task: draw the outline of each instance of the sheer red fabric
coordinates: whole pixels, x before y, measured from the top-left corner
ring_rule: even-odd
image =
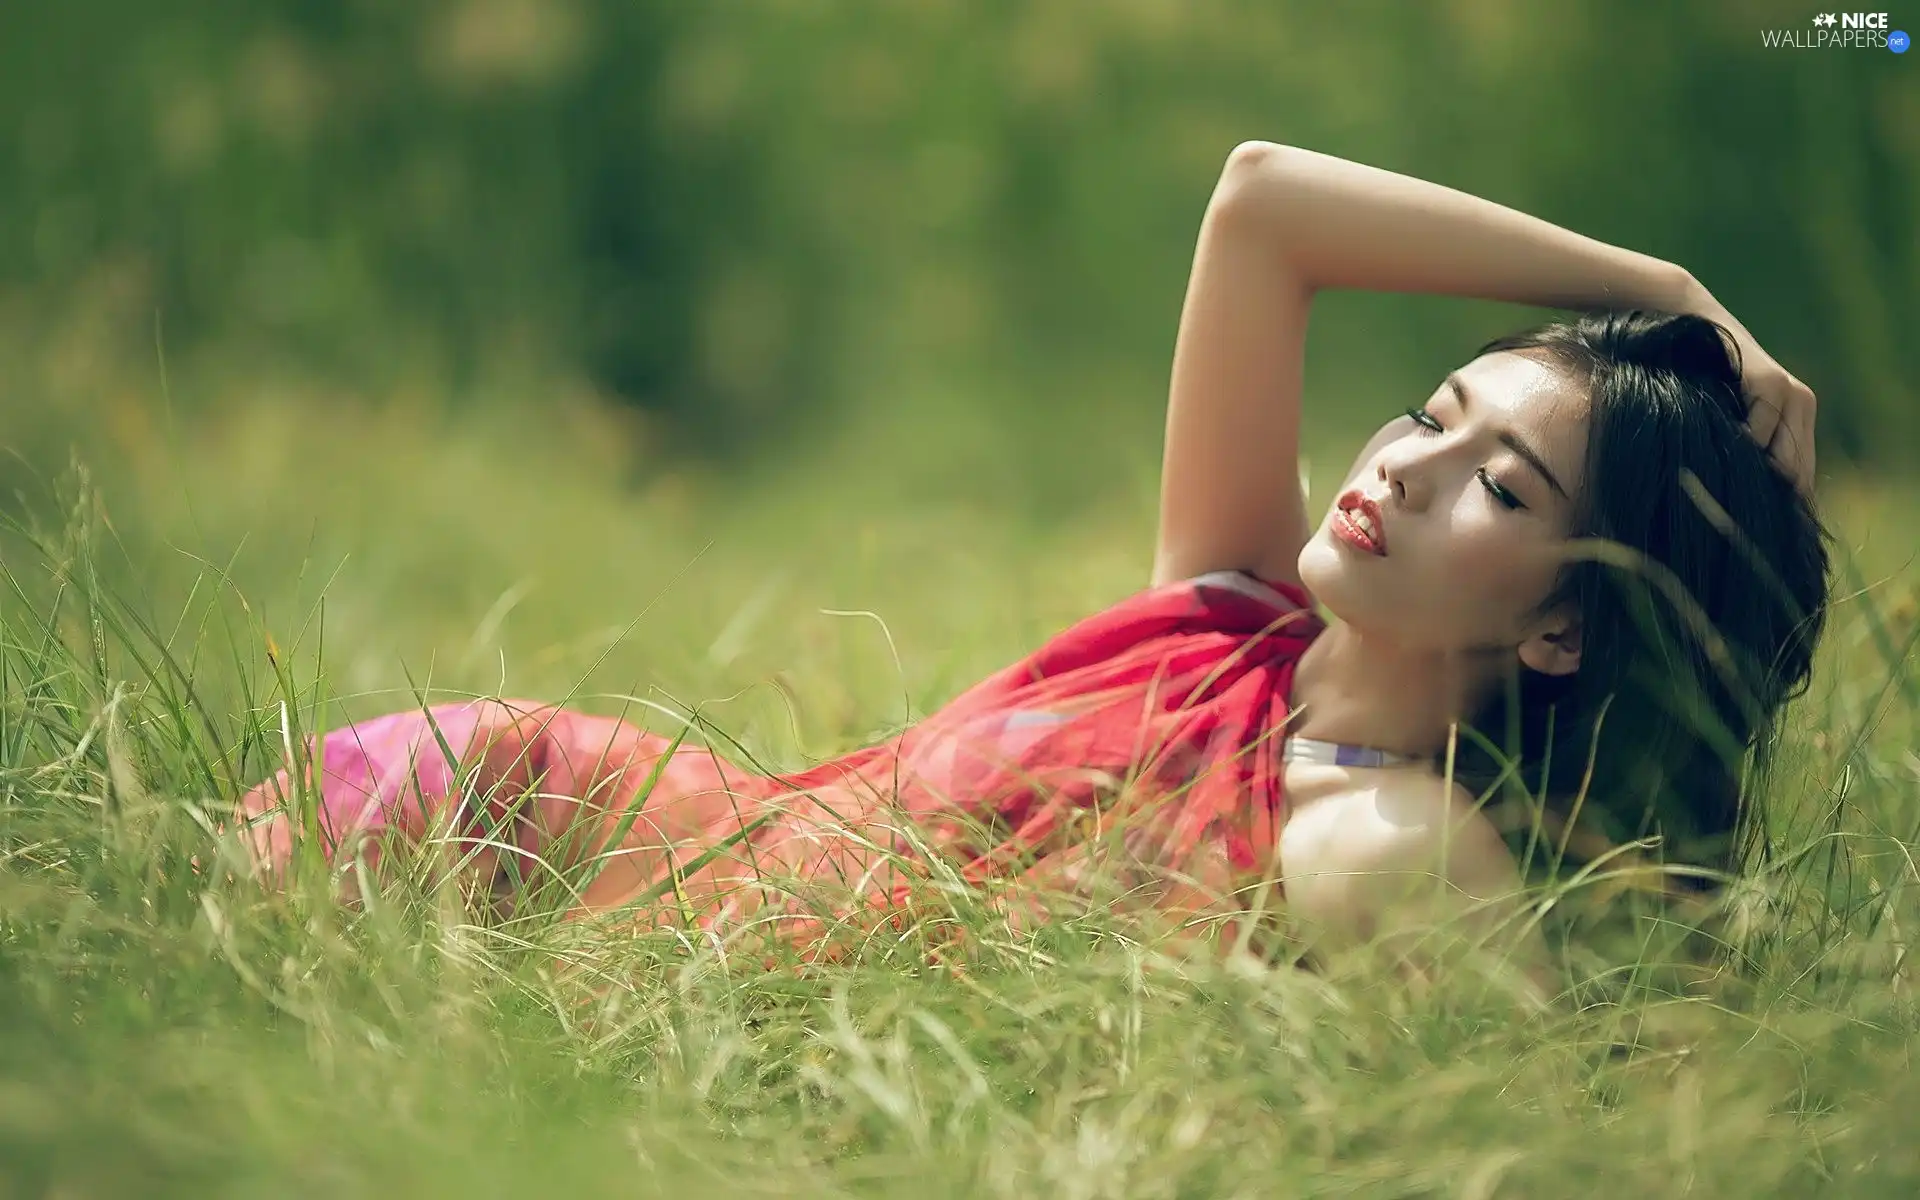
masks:
[[[689,737],[683,744],[625,721],[527,701],[485,700],[396,713],[334,729],[309,747],[319,771],[319,825],[332,854],[351,844],[376,857],[384,835],[417,838],[442,827],[475,850],[481,869],[509,879],[601,860],[576,902],[582,912],[630,904],[639,920],[695,922],[714,930],[761,924],[804,946],[853,909],[904,910],[925,883],[1030,882],[1038,893],[1116,885],[1129,902],[1189,913],[1236,907],[1272,872],[1283,807],[1281,755],[1295,662],[1322,627],[1302,587],[1223,572],[1151,588],[1077,623],[892,739],[795,773],[756,774]],[[248,792],[242,803],[257,856],[277,867],[293,852],[285,770]]]

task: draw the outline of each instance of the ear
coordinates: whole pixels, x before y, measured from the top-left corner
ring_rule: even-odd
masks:
[[[1572,675],[1580,666],[1582,650],[1581,626],[1577,616],[1568,615],[1557,618],[1523,641],[1518,648],[1520,662],[1530,669],[1551,676]]]

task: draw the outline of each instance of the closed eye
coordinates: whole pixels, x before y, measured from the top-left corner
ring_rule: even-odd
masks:
[[[1521,509],[1527,507],[1517,496],[1494,480],[1485,467],[1477,468],[1476,475],[1496,501],[1508,509]],[[1445,428],[1436,417],[1424,408],[1407,409],[1406,415],[1425,431],[1431,433],[1444,433]]]

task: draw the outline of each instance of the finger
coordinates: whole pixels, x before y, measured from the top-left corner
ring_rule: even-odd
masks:
[[[1812,493],[1813,445],[1810,415],[1804,407],[1789,415],[1779,426],[1768,448],[1773,460],[1795,485],[1808,495]]]
[[[1784,420],[1786,427],[1785,437],[1791,438],[1795,481],[1810,500],[1813,496],[1816,449],[1817,396],[1804,383],[1792,378],[1793,391]]]
[[[1769,447],[1780,426],[1782,414],[1779,404],[1769,397],[1755,395],[1751,400],[1746,423],[1752,435],[1761,446]]]
[[[1815,410],[1811,402],[1797,410],[1793,428],[1796,445],[1798,474],[1797,481],[1810,499],[1814,493],[1816,452]]]

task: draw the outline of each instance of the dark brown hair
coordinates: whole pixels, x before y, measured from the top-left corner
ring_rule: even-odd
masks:
[[[1737,346],[1721,327],[1700,316],[1616,310],[1550,323],[1488,342],[1477,354],[1512,351],[1543,359],[1566,371],[1591,396],[1585,486],[1575,501],[1573,535],[1587,541],[1536,612],[1573,607],[1581,621],[1582,665],[1570,676],[1550,677],[1516,665],[1509,683],[1469,724],[1456,745],[1455,778],[1485,794],[1515,782],[1564,817],[1577,796],[1615,839],[1660,834],[1669,860],[1731,870],[1764,828],[1743,818],[1754,780],[1765,775],[1782,707],[1806,689],[1827,608],[1830,536],[1810,504],[1748,432]]]

